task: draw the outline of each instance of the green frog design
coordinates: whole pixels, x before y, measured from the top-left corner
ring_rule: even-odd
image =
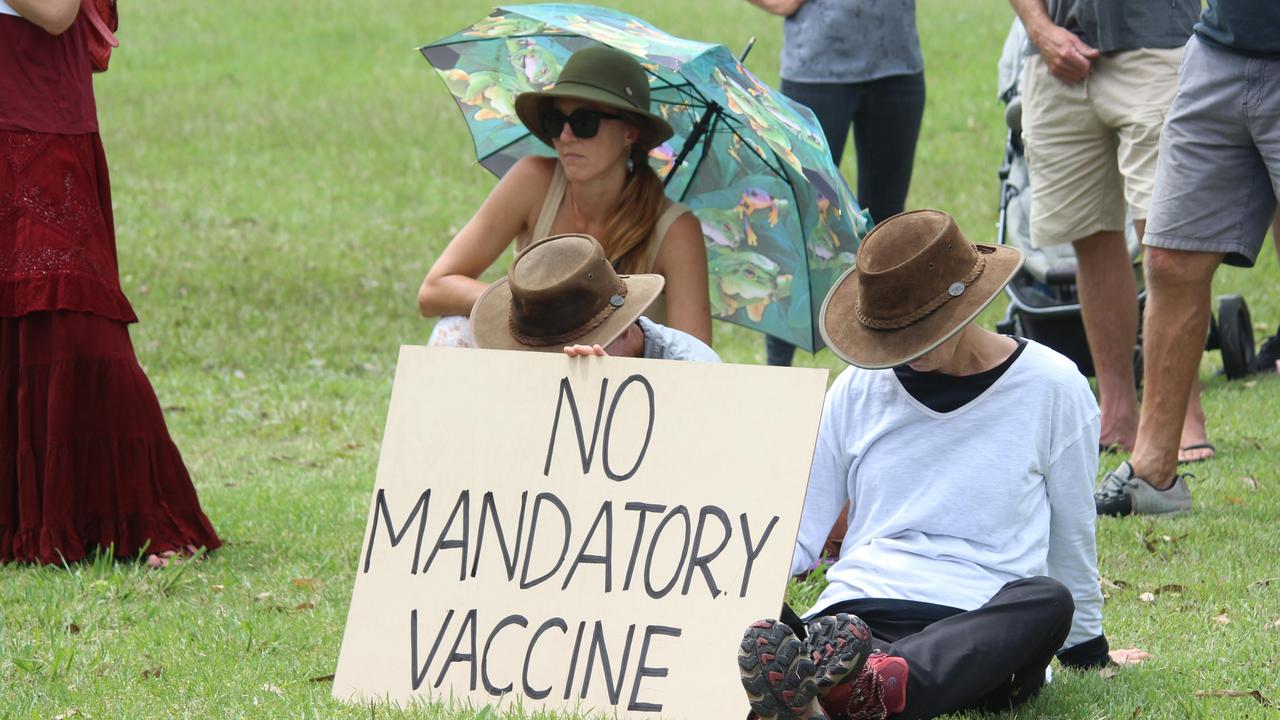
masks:
[[[791,275],[780,273],[781,267],[767,256],[748,250],[727,250],[716,246],[709,249],[708,265],[711,284],[712,315],[726,319],[740,308],[745,308],[748,316],[752,321],[758,322],[762,319],[765,308],[771,303],[790,296]]]

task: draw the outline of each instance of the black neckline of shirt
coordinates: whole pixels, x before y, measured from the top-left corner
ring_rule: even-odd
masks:
[[[1012,365],[1022,353],[1028,343],[1024,338],[1010,336],[1017,344],[1017,348],[1000,364],[986,371],[964,376],[957,376],[934,372],[921,372],[904,365],[893,368],[894,373],[900,383],[912,398],[935,412],[942,413],[952,412],[972,402],[993,385]]]

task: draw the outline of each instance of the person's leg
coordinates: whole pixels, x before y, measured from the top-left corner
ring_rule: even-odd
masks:
[[[1133,217],[1139,240],[1143,237],[1151,202],[1158,162],[1159,142],[1165,118],[1177,91],[1179,69],[1184,53],[1183,48],[1133,50],[1109,56],[1099,62],[1096,104],[1103,119],[1116,129],[1118,138],[1117,162],[1124,181],[1125,198]],[[1199,405],[1198,383],[1193,389],[1183,426],[1178,460],[1182,462],[1204,460],[1213,455],[1213,448],[1208,444],[1203,411]],[[1121,444],[1131,450],[1136,435],[1137,414],[1129,420]],[[1104,399],[1102,443],[1111,444],[1105,419],[1108,414],[1105,391],[1100,393]],[[1099,372],[1099,386],[1103,385],[1103,376]],[[1093,349],[1093,356],[1098,359],[1098,349]],[[1126,402],[1126,408],[1137,409]]]
[[[790,367],[793,362],[796,346],[782,339],[766,335],[765,340],[766,364],[770,366]]]
[[[1074,242],[1077,264],[1077,284],[1082,318],[1095,371],[1100,402],[1102,423],[1100,442],[1102,446],[1119,445],[1131,450],[1136,435],[1138,416],[1138,404],[1133,365],[1139,318],[1136,279],[1123,232],[1103,231]]]
[[[1178,463],[1193,463],[1212,459],[1216,454],[1216,449],[1208,439],[1207,422],[1201,399],[1202,386],[1197,377],[1193,379],[1180,437],[1177,458]]]
[[[1175,477],[1178,449],[1202,347],[1199,341],[1207,331],[1212,277],[1219,263],[1252,266],[1275,212],[1275,194],[1263,160],[1240,110],[1266,94],[1250,89],[1247,67],[1251,60],[1192,38],[1187,45],[1178,90],[1162,132],[1155,188],[1144,240],[1146,247],[1147,304],[1144,320],[1145,391],[1136,444],[1129,465],[1111,473],[1123,482],[1111,483],[1118,492],[1098,494],[1099,513],[1164,512],[1190,509],[1190,498],[1183,485],[1182,500],[1172,505],[1150,491],[1180,486]]]
[[[1188,339],[1205,337],[1208,329],[1212,277],[1223,257],[1222,253],[1182,251],[1153,247],[1147,250],[1145,263],[1147,294],[1144,324],[1144,400],[1136,443],[1130,462],[1135,474],[1157,489],[1165,489],[1173,485],[1184,418],[1203,349],[1200,343]]]
[[[873,221],[878,223],[904,210],[909,188],[916,148],[926,102],[926,87],[923,73],[894,76],[863,83],[864,98],[853,117],[853,128],[857,165],[857,198],[864,208],[869,210]]]
[[[1077,263],[1076,280],[1085,332],[1098,383],[1102,409],[1102,443],[1132,447],[1138,412],[1132,365],[1138,324],[1137,286],[1123,232],[1125,221],[1124,189],[1117,157],[1117,132],[1104,121],[1095,105],[1094,78],[1074,87],[1065,85],[1051,76],[1038,56],[1028,57],[1023,76],[1023,114],[1024,140],[1031,193],[1031,245],[1039,249],[1072,241]]]
[[[928,718],[969,708],[1008,709],[1030,699],[1044,684],[1044,671],[1067,637],[1075,608],[1069,589],[1048,577],[1032,577],[1008,583],[982,607],[934,623],[922,631],[892,643],[887,654],[905,659],[910,669],[905,708],[894,718]]]
[[[461,347],[468,348],[472,346],[472,340],[470,330],[469,319],[465,316],[443,316],[437,319],[428,338],[427,345],[431,347]]]
[[[809,108],[813,111],[821,126],[836,166],[840,164],[848,133],[854,107],[857,101],[855,85],[834,83],[811,83],[795,82],[783,79],[780,89],[783,94]],[[771,366],[791,366],[796,346],[788,342],[771,336],[765,336],[766,363]]]
[[[860,100],[860,92],[856,84],[846,83],[811,83],[790,81],[783,78],[780,85],[782,94],[812,110],[821,126],[834,163],[838,167],[842,159],[854,112]]]

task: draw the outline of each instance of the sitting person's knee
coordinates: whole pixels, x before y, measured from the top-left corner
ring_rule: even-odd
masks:
[[[1053,578],[1041,576],[1033,579],[1039,581],[1048,600],[1056,606],[1062,606],[1068,617],[1074,613],[1075,607],[1074,597],[1069,589],[1061,582]]]
[[[1016,580],[1005,585],[1005,589],[1011,590],[1017,588],[1023,592],[1033,594],[1037,602],[1041,602],[1048,606],[1061,607],[1068,616],[1074,613],[1075,605],[1074,598],[1070,590],[1061,582],[1051,577],[1045,576],[1033,576]]]

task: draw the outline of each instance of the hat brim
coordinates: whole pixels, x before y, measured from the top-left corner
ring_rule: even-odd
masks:
[[[936,348],[970,323],[990,304],[1023,264],[1023,255],[1012,247],[974,243],[974,248],[986,258],[986,264],[980,276],[970,284],[960,296],[951,299],[924,318],[904,328],[885,330],[869,328],[857,319],[856,309],[859,301],[859,289],[855,278],[856,264],[842,275],[825,298],[820,315],[819,330],[823,339],[836,355],[851,365],[868,369],[879,369],[899,366],[912,361]]]
[[[507,277],[497,281],[483,292],[474,306],[469,320],[473,346],[477,348],[547,352],[561,352],[565,346],[574,344],[607,346],[642,315],[659,296],[665,284],[665,277],[656,274],[618,275],[627,288],[624,304],[616,309],[600,324],[578,337],[545,345],[532,345],[521,342],[512,335],[510,325],[511,290]]]
[[[674,135],[673,127],[659,116],[647,111],[642,112],[629,102],[606,90],[581,83],[565,82],[546,90],[520,93],[514,103],[517,115],[528,131],[545,144],[553,147],[551,138],[540,126],[539,115],[543,106],[556,98],[566,98],[577,99],[609,107],[624,113],[640,126],[640,136],[637,142],[646,152],[656,147]]]

